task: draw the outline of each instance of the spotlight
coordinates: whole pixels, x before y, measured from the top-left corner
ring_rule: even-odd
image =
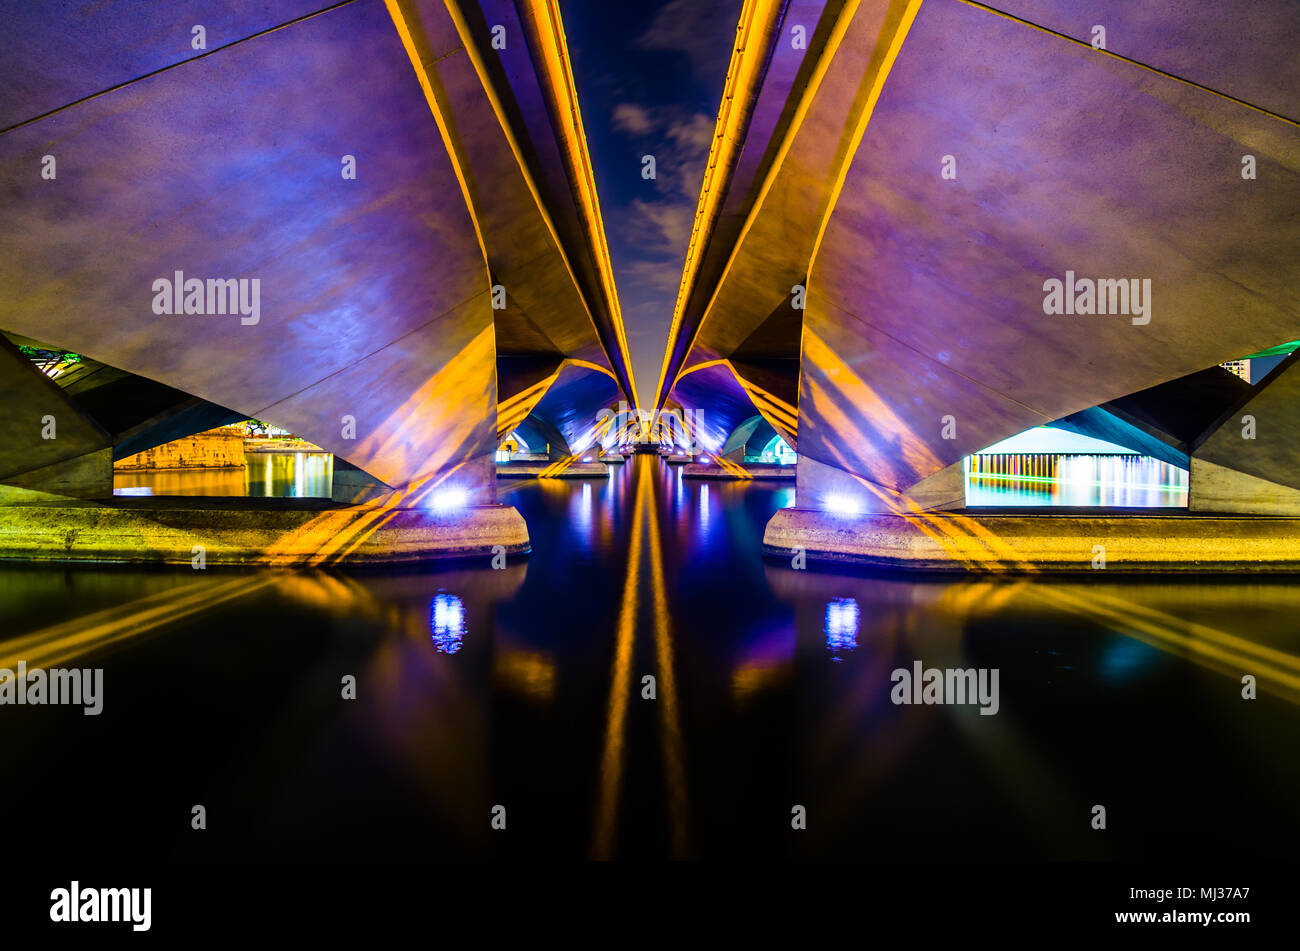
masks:
[[[455,488],[444,490],[435,494],[432,499],[432,508],[436,511],[444,512],[462,508],[467,504],[468,493],[463,489]]]
[[[834,495],[826,498],[825,502],[827,510],[840,514],[847,514],[852,515],[861,513],[862,507],[860,500],[846,496]]]

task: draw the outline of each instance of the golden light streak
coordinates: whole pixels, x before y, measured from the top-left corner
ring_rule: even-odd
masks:
[[[595,333],[597,342],[612,366],[617,365],[606,347],[593,312],[574,270],[509,120],[506,111],[475,41],[467,19],[456,0],[443,0],[445,5],[518,167],[521,177],[531,196],[547,233]],[[635,404],[636,396],[631,364],[627,353],[624,329],[598,205],[595,198],[585,138],[579,126],[576,134],[563,137],[569,161],[587,172],[573,183],[581,201],[588,232],[619,345],[622,364],[634,391],[627,398]],[[558,9],[533,1],[528,7],[539,23],[546,74],[543,89],[555,96],[562,105],[567,100],[572,103],[571,116],[579,122],[575,92],[572,86]],[[400,32],[405,31],[404,0],[385,0]],[[477,227],[478,212],[470,194],[466,191],[466,201]],[[430,83],[422,74],[430,71],[412,57],[423,86]],[[444,136],[450,152],[454,147],[452,141]],[[569,83],[561,84],[561,75],[568,75]],[[557,30],[561,32],[558,44],[554,36]]]
[[[730,60],[685,260],[666,351],[657,386],[655,409],[661,408],[668,394],[664,386],[687,303],[696,283],[704,249],[712,233],[738,157],[744,129],[752,112],[760,88],[758,83],[766,63],[767,43],[758,44],[755,38],[771,36],[783,10],[783,4],[769,0],[745,0],[739,19],[732,56]]]
[[[1059,587],[1027,584],[1012,589],[1021,595],[1035,598],[1053,607],[1079,616],[1091,622],[1114,626],[1118,632],[1165,650],[1172,650],[1217,673],[1235,677],[1247,672],[1257,676],[1258,682],[1292,703],[1300,702],[1300,657],[1198,623],[1185,621],[1149,607],[1124,600],[1092,590],[1086,598],[1063,590]],[[885,490],[855,474],[851,474],[891,510],[938,543],[969,570],[1036,572],[1036,568],[1010,543],[973,518],[956,513],[929,513],[911,500]]]
[[[561,138],[581,203],[580,210],[596,260],[608,308],[612,318],[622,361],[632,390],[626,397],[634,407],[638,401],[632,364],[627,345],[625,330],[594,177],[567,46],[567,41],[557,0],[527,0],[527,7],[533,20],[538,26],[537,34],[542,47],[547,80],[546,88],[554,99],[564,132]]]
[[[718,463],[728,474],[737,479],[744,480],[752,480],[752,475],[741,465],[720,455],[715,455],[714,458]]]
[[[472,441],[482,420],[493,418],[492,408],[495,401],[495,331],[490,321],[478,334],[394,410],[384,424],[358,442],[357,449],[348,456],[350,461],[387,483],[398,472],[415,472],[422,476],[445,468],[467,442]],[[412,459],[407,447],[413,442],[419,445],[436,444],[438,448],[428,458]],[[494,443],[483,450],[489,452],[495,449]],[[437,440],[423,437],[437,433]],[[485,379],[493,382],[486,387],[482,386]]]
[[[557,478],[585,453],[591,450],[592,446],[599,443],[599,439],[607,431],[613,420],[614,416],[608,416],[595,426],[588,436],[594,438],[594,442],[578,452],[569,455],[548,465],[536,478],[543,479]]]
[[[264,550],[272,565],[285,566],[304,563],[314,566],[345,557],[396,515],[396,509],[416,506],[445,481],[470,463],[465,459],[453,464],[451,460],[473,441],[481,419],[489,416],[488,408],[495,399],[495,391],[481,394],[484,405],[477,411],[465,400],[482,377],[495,381],[495,373],[483,374],[484,365],[495,367],[494,328],[490,322],[462,350],[407,398],[375,432],[359,443],[351,458],[381,479],[391,471],[416,471],[422,474],[372,501],[322,512],[304,525],[284,535]],[[413,438],[412,425],[435,430],[441,438],[436,441],[438,447],[430,457],[417,460],[409,458],[407,447]]]
[[[631,540],[620,614],[618,619],[615,651],[606,719],[606,731],[600,770],[600,786],[593,834],[592,857],[598,859],[612,859],[625,753],[626,714],[631,692],[631,663],[638,611],[639,593],[639,572],[643,546],[642,505],[649,484],[643,466],[636,472],[637,482]]]
[[[658,508],[651,493],[646,499],[649,528],[650,555],[652,578],[654,634],[657,666],[659,673],[658,694],[662,702],[660,732],[665,768],[673,858],[686,858],[689,836],[689,809],[687,800],[682,738],[677,699],[670,618],[663,567],[664,554],[661,540]]]
[[[446,471],[418,478],[402,488],[392,490],[380,498],[338,509],[324,511],[299,528],[287,533],[265,550],[271,564],[284,567],[301,564],[313,567],[342,560],[394,517],[400,509],[417,507],[436,489],[467,463],[459,463]]]
[[[833,184],[819,224],[808,266],[809,279],[807,289],[811,293],[811,276],[818,249],[873,109],[900,49],[920,7],[921,0],[894,0],[882,28],[882,34],[888,33],[889,41],[880,60],[865,75],[854,102],[863,104],[847,147],[840,149],[832,175]],[[812,106],[826,74],[858,11],[859,0],[848,0],[838,15],[774,160],[769,169],[710,298],[695,326],[691,344],[712,313],[747,237],[754,225]],[[671,385],[666,385],[685,307],[685,298],[679,292],[679,300],[661,373],[658,399],[661,404],[682,374],[679,366]],[[890,18],[902,3],[897,23],[891,29]],[[797,429],[788,432],[790,438],[797,436]],[[780,431],[784,428],[769,420]]]
[[[805,325],[803,336],[803,359],[823,369],[829,385],[833,385],[840,399],[834,399],[817,381],[807,374],[803,374],[803,384],[807,387],[813,403],[822,410],[832,431],[845,433],[861,431],[862,427],[855,424],[840,407],[841,403],[850,407],[868,421],[880,435],[879,441],[901,451],[902,460],[908,471],[894,467],[889,453],[878,453],[878,459],[890,469],[889,480],[895,487],[909,485],[917,473],[928,475],[943,468],[944,464],[913,432],[909,424],[865,381],[852,370],[818,334]]]
[[[1086,597],[1052,588],[1034,587],[1030,593],[1052,604],[1093,620],[1097,619],[1121,626],[1121,632],[1165,650],[1172,648],[1200,665],[1231,677],[1240,677],[1244,672],[1256,675],[1261,686],[1272,686],[1279,695],[1293,703],[1300,702],[1300,658],[1204,625],[1175,618],[1154,609],[1091,592]]]
[[[25,661],[28,669],[58,667],[84,655],[138,636],[229,601],[253,594],[282,577],[278,572],[265,572],[252,577],[242,576],[217,583],[204,580],[143,597],[131,602],[67,621],[0,643],[0,667],[16,669],[18,661]]]

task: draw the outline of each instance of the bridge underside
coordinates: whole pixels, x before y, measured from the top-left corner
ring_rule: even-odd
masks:
[[[1014,434],[1300,336],[1296,295],[1300,225],[1291,211],[1300,203],[1300,130],[1289,117],[1260,110],[1288,110],[1296,101],[1298,70],[1273,70],[1273,56],[1246,40],[1238,12],[1218,5],[1194,4],[1201,29],[1239,54],[1208,65],[1178,62],[1163,48],[1171,29],[1192,27],[1162,19],[1134,22],[1118,6],[1097,5],[1090,20],[1046,17],[1062,37],[957,0],[923,3],[879,94],[812,263],[803,338],[799,436],[801,454],[892,491],[904,492],[965,456]],[[1137,278],[1151,290],[1145,313],[1059,315],[1044,313],[1049,281]],[[1122,55],[1207,85],[1202,89],[1087,46],[1092,22],[1110,23],[1110,45]],[[1295,7],[1268,4],[1281,30]],[[1244,154],[1254,155],[1258,178],[1242,179]],[[1287,42],[1252,23],[1251,40]],[[955,158],[956,179],[940,177],[944,155]],[[1026,5],[1022,15],[1043,21],[1043,5]]]
[[[882,2],[796,4],[739,46],[728,78],[748,122],[722,117],[705,190],[661,387],[661,399],[716,410],[720,433],[758,411],[780,431],[769,398],[781,385],[737,366],[797,366],[798,508],[893,513],[962,507],[962,459],[1033,426],[1055,424],[1119,442],[1192,471],[1192,510],[1292,514],[1299,463],[1291,436],[1290,366],[1279,367],[1262,390],[1231,379],[1217,365],[1300,337],[1300,220],[1299,66],[1290,52],[1300,10],[1279,0],[1240,9],[1207,2],[1140,7],[1116,2]],[[794,23],[817,24],[804,61],[784,41]],[[1053,282],[1071,282],[1070,304],[1052,302]],[[1259,419],[1254,439],[1242,439],[1242,415]],[[1093,48],[1097,24],[1105,27],[1105,51]],[[732,155],[724,145],[738,129],[741,141]]]
[[[274,423],[336,454],[349,501],[394,491],[409,505],[448,489],[471,506],[496,504],[494,463],[500,403],[514,399],[515,357],[539,359],[551,367],[524,400],[570,438],[633,385],[568,67],[550,11],[484,10],[473,4],[361,0],[324,9],[292,0],[275,0],[197,13],[186,5],[69,4],[5,8],[0,20],[8,41],[0,72],[0,181],[7,211],[0,221],[0,329],[12,339],[82,354],[100,372],[61,389],[7,349],[0,356],[0,385],[15,398],[0,459],[0,481],[17,488],[87,498],[111,495],[111,458],[231,420],[252,417]],[[504,22],[511,39],[504,51],[492,50],[491,25]],[[58,439],[42,438],[42,418],[58,418]]]

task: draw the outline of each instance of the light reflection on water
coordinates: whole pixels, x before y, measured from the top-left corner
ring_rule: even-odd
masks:
[[[114,473],[114,495],[190,496],[313,497],[331,497],[333,454],[320,452],[245,453],[244,468],[210,468],[136,471],[119,471]]]
[[[826,646],[835,661],[842,660],[838,655],[843,651],[856,650],[859,625],[859,605],[853,598],[837,598],[828,603],[824,628],[826,636]]]
[[[1300,847],[1292,791],[1300,781],[1300,707],[1271,689],[1243,703],[1240,676],[1250,670],[1264,687],[1295,665],[1300,586],[1285,578],[1152,579],[932,577],[841,570],[759,557],[764,526],[794,493],[790,485],[688,481],[655,458],[637,458],[608,479],[514,482],[500,492],[527,520],[534,553],[500,571],[483,563],[387,571],[286,573],[238,598],[221,593],[239,574],[78,566],[0,566],[0,613],[12,638],[112,609],[130,620],[172,591],[190,600],[211,586],[215,603],[147,636],[119,640],[92,662],[106,666],[112,715],[142,751],[136,779],[101,793],[121,821],[65,831],[59,819],[84,806],[79,777],[112,769],[119,751],[60,709],[24,708],[0,719],[0,747],[40,743],[72,754],[0,792],[0,807],[46,828],[67,851],[108,845],[187,855],[203,847],[234,855],[491,856],[504,847],[482,818],[493,802],[520,802],[545,821],[510,827],[518,855],[587,855],[607,733],[620,736],[626,778],[615,800],[616,856],[665,855],[674,802],[690,803],[693,855],[1118,857],[1261,854]],[[893,704],[891,673],[920,661],[929,667],[1000,670],[1000,712],[984,718],[975,706]],[[215,847],[173,833],[168,804],[220,770],[234,823]],[[1099,838],[1085,822],[1099,787],[1119,814],[1142,816]],[[611,716],[611,688],[621,664],[631,671],[627,705]],[[638,497],[659,514],[660,545],[650,546],[649,511],[637,505],[637,471],[654,485]],[[800,839],[787,831],[792,801],[817,819]],[[356,671],[357,700],[339,704],[339,676]],[[619,640],[630,569],[637,607]],[[657,611],[651,564],[661,567],[666,604]],[[642,518],[641,558],[630,566],[632,528]],[[658,677],[656,701],[639,699],[643,675]],[[231,670],[241,674],[241,704],[228,704]],[[267,811],[267,786],[275,785],[279,809]],[[1204,801],[1216,803],[1214,821],[1205,823]]]
[[[431,607],[431,638],[440,653],[453,654],[461,649],[466,631],[464,603],[460,598],[440,591],[433,600]]]
[[[1136,455],[979,454],[966,459],[966,502],[968,507],[991,506],[1048,506],[1187,507],[1188,471],[1158,460]]]

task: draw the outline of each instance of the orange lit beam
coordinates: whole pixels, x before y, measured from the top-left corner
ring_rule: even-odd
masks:
[[[745,0],[740,17],[698,203],[664,358],[657,387],[656,409],[662,408],[672,386],[665,386],[673,369],[673,354],[682,331],[684,313],[695,288],[704,252],[711,237],[741,151],[743,131],[748,124],[758,97],[771,43],[775,40],[784,5],[776,0]]]
[[[606,308],[611,315],[619,360],[611,352],[575,272],[504,108],[459,0],[443,1],[514,157],[548,235],[561,260],[611,367],[624,370],[624,378],[615,377],[630,402],[635,403],[636,393],[609,255],[580,117],[558,7],[535,0],[526,6],[535,23],[542,54],[544,73],[538,76],[543,93],[568,109],[561,109],[566,131],[560,144],[565,157],[601,278]],[[395,21],[406,18],[409,0],[386,0]],[[474,202],[467,196],[472,217],[478,217]],[[418,16],[412,12],[409,17],[418,22]],[[417,72],[425,71],[417,62]]]
[[[542,53],[544,76],[543,91],[549,98],[553,114],[561,125],[563,154],[579,203],[579,214],[586,228],[600,277],[606,306],[611,317],[621,363],[615,364],[626,372],[626,381],[620,384],[627,392],[628,401],[635,407],[637,399],[633,369],[627,345],[625,329],[583,124],[558,0],[524,0],[524,24],[531,26],[536,46]]]
[[[613,666],[606,718],[606,729],[600,769],[600,782],[594,823],[592,857],[598,859],[612,858],[625,752],[626,714],[631,692],[631,666],[638,611],[640,563],[642,558],[644,502],[648,481],[643,468],[638,466],[631,540],[617,630]]]

